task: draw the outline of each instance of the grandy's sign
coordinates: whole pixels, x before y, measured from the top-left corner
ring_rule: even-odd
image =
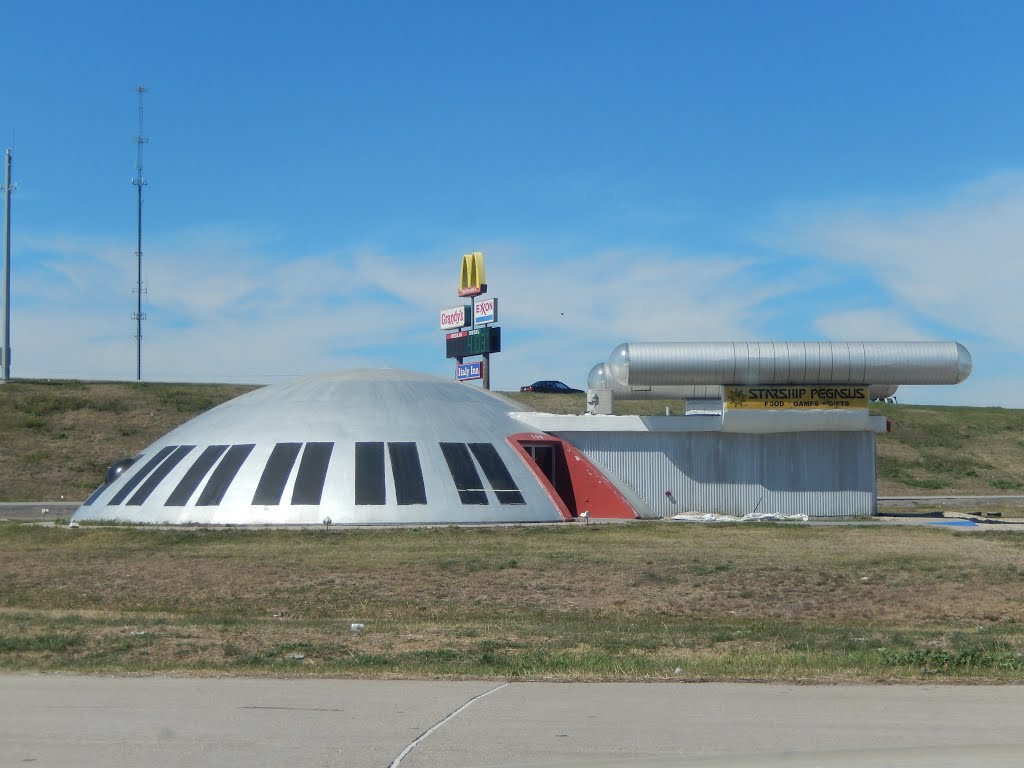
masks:
[[[441,310],[440,315],[440,328],[443,330],[459,329],[471,325],[471,314],[472,310],[469,305],[464,305]]]
[[[869,401],[869,386],[829,385],[793,385],[779,386],[725,387],[724,401],[727,408],[735,410],[744,409],[867,409]]]

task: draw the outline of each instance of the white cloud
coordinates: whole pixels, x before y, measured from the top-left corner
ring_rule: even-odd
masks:
[[[1024,177],[1007,174],[961,188],[934,205],[898,210],[850,209],[818,214],[813,220],[793,226],[779,238],[784,245],[823,258],[860,265],[898,302],[896,310],[915,312],[933,322],[972,335],[984,335],[1024,352],[1024,338],[1016,331],[1024,319],[1024,303],[1019,301],[1024,275]]]
[[[902,341],[931,340],[931,337],[924,333],[898,309],[892,308],[883,309],[859,309],[834,311],[818,317],[815,321],[815,327],[821,335],[831,340],[844,341]]]
[[[498,362],[501,386],[518,386],[540,378],[560,378],[581,387],[592,365],[606,360],[615,346],[624,341],[715,340],[749,337],[759,303],[785,291],[779,285],[760,282],[747,274],[748,261],[721,255],[698,256],[646,251],[615,250],[570,257],[548,258],[543,251],[527,251],[524,246],[503,244],[490,249],[495,267],[488,266],[488,277],[499,300],[499,309],[506,334],[520,337],[516,343],[507,345]]]
[[[1024,367],[1024,337],[1017,331],[1024,321],[1024,304],[1020,298],[1024,269],[1024,175],[1006,173],[956,188],[940,199],[908,205],[853,205],[828,211],[819,209],[787,217],[787,223],[776,231],[772,243],[783,251],[799,252],[818,261],[858,265],[879,287],[876,308],[835,308],[816,319],[816,329],[832,338],[873,337],[881,340],[935,338],[937,334],[966,342],[975,359],[974,372],[964,384],[948,388],[908,387],[902,394],[907,401],[1024,407],[1024,399],[1018,395],[1020,372]]]
[[[143,325],[143,374],[150,380],[232,380],[273,381],[280,377],[353,366],[405,367],[450,375],[453,362],[443,359],[443,335],[437,327],[438,310],[455,303],[459,254],[382,254],[369,250],[281,256],[268,244],[231,231],[206,231],[153,239],[144,254],[147,319]],[[506,350],[494,358],[494,386],[512,389],[537,378],[559,377],[582,385],[592,364],[605,360],[615,345],[626,340],[719,339],[743,337],[759,302],[785,291],[746,276],[747,263],[739,258],[622,251],[567,256],[564,250],[516,244],[498,243],[487,246],[491,294],[499,297]],[[26,275],[19,288],[15,332],[15,376],[134,377],[133,260],[130,245],[106,240],[60,236],[31,241],[42,268]],[[54,275],[62,276],[54,300]]]
[[[1024,270],[1016,255],[1024,246],[1024,179],[1002,177],[962,190],[930,208],[875,212],[862,206],[809,215],[777,237],[776,253],[808,255],[772,262],[746,255],[624,248],[582,253],[560,242],[496,242],[473,245],[486,253],[491,295],[499,298],[505,350],[494,358],[493,386],[509,390],[539,378],[558,378],[582,387],[590,368],[622,341],[650,341],[806,338],[809,330],[832,339],[930,339],[936,327],[963,334],[982,350],[969,383],[945,392],[949,402],[1015,405],[1016,376],[1008,371],[1024,368],[1016,327],[1024,314],[1015,295]],[[143,374],[149,380],[266,381],[348,367],[399,367],[451,376],[454,361],[444,360],[438,310],[455,304],[460,247],[413,253],[382,252],[369,247],[288,254],[280,239],[222,229],[150,238],[145,257],[148,320],[143,325]],[[35,268],[23,270],[15,291],[13,372],[16,376],[134,378],[134,269],[133,242],[59,235],[21,241],[20,248],[32,252]],[[849,265],[860,266],[867,277],[854,292],[845,288]]]

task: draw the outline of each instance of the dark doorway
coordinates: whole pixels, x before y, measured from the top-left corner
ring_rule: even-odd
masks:
[[[517,450],[548,492],[565,519],[572,519],[586,511],[589,517],[600,518],[633,519],[637,516],[632,506],[605,476],[601,470],[593,465],[583,454],[563,439],[541,433],[522,433],[508,436],[508,442]]]
[[[536,470],[548,481],[568,512],[570,517],[575,518],[578,514],[576,499],[572,479],[568,470],[563,443],[556,439],[542,441],[519,442],[521,447],[536,466]]]
[[[553,486],[558,487],[556,474],[555,447],[551,445],[526,445],[523,447],[540,469],[543,474]]]

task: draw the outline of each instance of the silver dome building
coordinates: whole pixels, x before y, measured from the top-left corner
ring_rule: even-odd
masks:
[[[523,407],[492,392],[437,377],[397,370],[353,370],[278,384],[250,392],[198,416],[159,439],[133,459],[113,465],[104,482],[73,515],[74,521],[99,520],[139,523],[258,524],[405,524],[542,522],[569,520],[587,511],[589,517],[636,518],[636,512],[620,491],[581,453],[560,438],[535,431],[509,414]]]

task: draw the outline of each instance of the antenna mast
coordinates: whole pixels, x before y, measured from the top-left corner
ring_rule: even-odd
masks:
[[[2,373],[0,380],[5,381],[10,381],[10,359],[11,355],[10,338],[10,212],[12,185],[11,179],[12,149],[6,148],[6,161],[5,182],[3,187],[4,195],[4,235],[3,258],[3,332],[0,341],[0,366]]]
[[[146,319],[146,315],[142,311],[142,296],[144,292],[142,277],[142,207],[143,197],[142,188],[148,184],[143,175],[143,146],[148,140],[143,134],[143,97],[146,90],[144,86],[138,84],[135,89],[138,94],[138,121],[139,131],[136,137],[137,149],[136,176],[132,178],[132,185],[137,188],[137,248],[135,254],[137,258],[137,283],[133,292],[137,294],[137,305],[136,312],[131,316],[136,323],[136,353],[137,363],[136,380],[141,382],[141,359],[142,321]]]

